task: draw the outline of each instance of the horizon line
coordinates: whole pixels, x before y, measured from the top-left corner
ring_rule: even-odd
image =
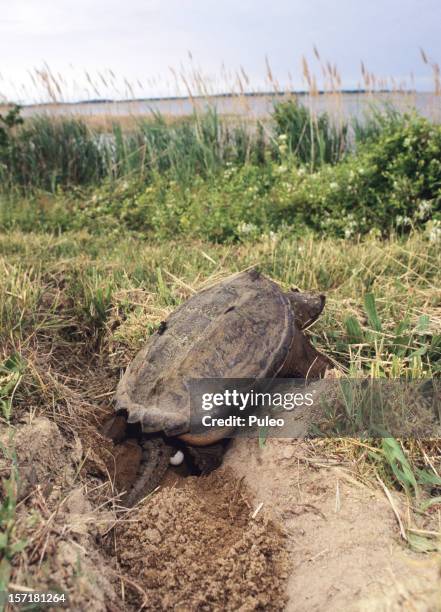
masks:
[[[416,89],[391,89],[385,88],[373,90],[362,88],[347,88],[329,91],[321,89],[314,92],[307,90],[268,90],[260,92],[252,91],[236,93],[234,92],[222,92],[214,94],[195,94],[168,96],[155,96],[139,98],[102,98],[86,99],[71,101],[53,101],[26,103],[10,101],[0,102],[0,106],[19,106],[22,108],[36,108],[44,106],[72,106],[86,104],[111,104],[145,102],[174,101],[182,100],[205,99],[243,97],[282,97],[286,95],[300,96],[303,97],[310,96],[339,95],[394,94],[405,95],[421,93],[436,93],[429,91],[420,91]]]

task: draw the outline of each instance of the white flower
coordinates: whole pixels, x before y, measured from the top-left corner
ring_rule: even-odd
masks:
[[[433,227],[429,234],[429,241],[436,244],[441,243],[441,227]]]
[[[417,210],[416,215],[417,218],[423,220],[427,217],[428,217],[432,209],[432,202],[427,200],[422,200]]]
[[[237,227],[239,234],[244,234],[244,235],[253,233],[258,229],[256,225],[252,223],[247,223],[243,222]]]
[[[437,220],[436,220],[429,224],[427,228],[429,241],[435,244],[441,243],[441,221]]]
[[[278,234],[275,232],[271,230],[269,232],[263,235],[264,239],[268,241],[270,244],[275,245],[277,242],[279,238]]]
[[[411,220],[409,217],[405,216],[398,215],[395,220],[397,226],[404,226],[411,225]]]

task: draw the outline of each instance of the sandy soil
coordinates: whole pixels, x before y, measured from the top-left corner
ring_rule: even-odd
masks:
[[[226,463],[253,490],[255,506],[264,508],[281,524],[287,534],[287,547],[290,554],[291,564],[287,586],[288,601],[285,609],[298,612],[352,610],[432,610],[441,609],[440,593],[433,591],[438,579],[438,567],[429,559],[409,552],[401,543],[395,517],[389,503],[380,492],[368,488],[351,477],[350,472],[340,466],[327,467],[325,460],[308,461],[304,442],[294,440],[267,440],[264,448],[260,448],[255,440],[236,440],[226,458]]]
[[[221,470],[206,477],[190,477],[176,486],[165,487],[131,516],[134,522],[119,530],[118,545],[122,569],[142,587],[145,607],[150,610],[283,610],[285,603],[285,582],[287,575],[287,557],[283,535],[277,527],[264,513],[253,519],[244,484],[228,471]]]
[[[256,440],[236,440],[229,449],[222,469],[206,478],[186,477],[170,471],[161,489],[127,512],[120,508],[109,478],[109,449],[98,434],[68,437],[49,419],[42,417],[16,427],[14,438],[18,464],[22,477],[19,486],[18,525],[22,536],[28,536],[29,544],[14,569],[14,582],[32,587],[68,590],[71,610],[164,610],[283,610],[301,612],[320,610],[438,610],[441,597],[433,591],[439,579],[438,570],[429,557],[410,553],[400,540],[399,531],[389,503],[381,492],[360,485],[342,465],[327,466],[325,460],[307,454],[305,441],[268,440],[262,449]],[[6,475],[9,435],[0,436],[6,450],[0,461],[0,473]]]
[[[1,432],[0,437],[0,474],[5,475],[8,470],[10,451],[14,449],[19,474],[18,489],[17,522],[16,530],[22,539],[27,539],[28,545],[14,568],[14,584],[41,590],[52,590],[68,593],[70,610],[91,610],[102,611],[119,609],[120,598],[115,588],[115,568],[107,562],[98,543],[100,537],[114,521],[115,515],[106,507],[97,507],[96,487],[103,489],[102,481],[89,476],[87,480],[80,478],[80,471],[88,452],[78,437],[68,440],[61,433],[56,424],[44,417],[37,417],[27,424],[17,426],[12,432]]]

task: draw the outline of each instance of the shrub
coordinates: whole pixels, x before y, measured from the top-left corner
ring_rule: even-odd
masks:
[[[412,227],[423,226],[428,222],[440,218],[441,208],[441,127],[434,125],[422,118],[414,116],[405,116],[399,124],[389,124],[377,139],[360,146],[356,154],[349,156],[336,166],[326,165],[315,173],[309,174],[297,168],[292,169],[282,184],[278,184],[273,195],[276,206],[282,210],[288,224],[300,218],[309,226],[322,232],[349,237],[375,229],[385,236],[392,230],[407,231]]]

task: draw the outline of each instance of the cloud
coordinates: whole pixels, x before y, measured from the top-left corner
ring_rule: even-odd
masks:
[[[265,56],[269,57],[276,75],[283,84],[290,72],[296,85],[302,85],[300,61],[303,53],[313,60],[312,47],[315,43],[325,59],[337,63],[346,86],[354,86],[359,76],[360,59],[376,74],[402,76],[414,72],[421,83],[428,77],[428,69],[420,61],[418,48],[421,44],[434,59],[440,59],[441,45],[438,28],[441,16],[441,3],[437,0],[372,0],[365,3],[345,0],[333,3],[328,0],[164,0],[56,0],[16,0],[3,4],[0,22],[0,70],[5,79],[0,82],[0,91],[18,89],[27,78],[27,70],[46,61],[55,70],[64,72],[67,78],[75,78],[83,91],[86,84],[81,71],[85,68],[92,72],[110,67],[130,80],[142,80],[157,75],[165,81],[170,78],[169,65],[179,70],[181,65],[189,67],[188,50],[192,51],[195,65],[219,81],[222,61],[234,72],[243,65],[255,83],[263,84],[265,71]],[[158,81],[156,86],[144,85],[145,95],[164,90]],[[69,63],[77,68],[75,76],[69,77]]]

